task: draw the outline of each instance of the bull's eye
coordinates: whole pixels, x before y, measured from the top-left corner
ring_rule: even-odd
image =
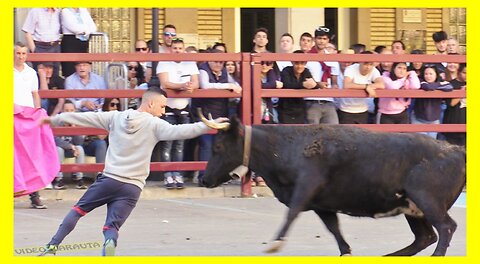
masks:
[[[223,152],[224,148],[222,144],[214,144],[213,151],[216,152]]]

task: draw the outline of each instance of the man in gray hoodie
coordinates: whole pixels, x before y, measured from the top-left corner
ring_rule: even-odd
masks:
[[[79,219],[97,207],[107,204],[107,214],[103,232],[105,239],[102,255],[107,256],[114,256],[118,235],[118,231],[136,205],[149,173],[150,159],[153,148],[158,141],[187,139],[199,136],[209,131],[208,127],[201,122],[191,124],[173,125],[159,118],[165,113],[166,101],[166,93],[157,87],[152,87],[142,95],[142,104],[137,110],[129,109],[125,111],[70,113],[63,113],[54,117],[42,119],[41,123],[58,126],[65,122],[79,126],[102,128],[109,131],[109,146],[107,151],[104,171],[90,187],[64,219],[56,233],[40,255],[55,255],[59,245],[63,240],[74,228]],[[227,118],[218,118],[211,122],[219,124],[228,120]]]

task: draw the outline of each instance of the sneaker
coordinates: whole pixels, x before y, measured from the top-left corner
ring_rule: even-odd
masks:
[[[44,251],[39,254],[38,256],[55,255],[56,255],[57,249],[58,251],[58,246],[56,245],[52,245],[48,244],[44,247]]]
[[[87,187],[84,183],[83,179],[80,179],[76,181],[76,188],[79,189],[87,189]]]
[[[179,175],[180,176],[175,176],[176,188],[179,189],[183,189],[184,187],[184,183],[183,176]]]
[[[73,181],[77,181],[83,179],[83,173],[75,172],[71,175]]]
[[[47,209],[47,206],[41,202],[41,200],[39,196],[35,196],[30,198],[31,202],[31,206],[36,209]]]
[[[173,189],[175,186],[175,182],[172,176],[167,176],[164,181],[165,188],[168,189]]]
[[[110,239],[106,240],[103,246],[102,255],[103,256],[115,256],[115,251],[116,247],[115,242],[113,239]]]
[[[50,183],[43,189],[48,190],[52,190],[53,188],[52,184]]]
[[[55,179],[52,184],[53,185],[53,189],[58,190],[66,189],[66,187],[62,179]]]

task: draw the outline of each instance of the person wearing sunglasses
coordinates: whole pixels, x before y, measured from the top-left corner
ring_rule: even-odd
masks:
[[[135,42],[134,51],[136,53],[144,54],[149,53],[151,53],[151,50],[149,46],[145,40],[140,39]],[[145,62],[139,62],[140,64],[143,68],[144,74],[145,72],[144,77],[150,80],[151,74],[151,61],[147,61]]]
[[[171,24],[168,24],[164,26],[162,36],[163,43],[160,45],[159,49],[159,53],[171,53],[172,39],[177,37],[176,28],[175,26]]]
[[[156,72],[161,84],[161,88],[166,91],[169,90],[179,92],[191,93],[195,90],[199,88],[199,71],[195,62],[191,61],[160,61],[157,66]],[[190,115],[189,106],[190,98],[168,98],[165,115],[165,119],[168,123],[176,125],[190,123]],[[161,141],[159,146],[160,148],[160,157],[162,162],[174,162],[183,161],[184,157],[184,150],[185,140],[176,140],[174,141]],[[164,173],[164,184],[166,189],[180,189],[184,188],[183,174],[179,171],[168,171]],[[185,53],[184,43],[182,38],[175,37],[170,39],[171,43],[170,48],[171,53],[178,54]]]

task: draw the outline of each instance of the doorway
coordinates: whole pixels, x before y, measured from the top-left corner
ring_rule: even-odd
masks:
[[[241,8],[241,52],[248,52],[252,51],[253,45],[253,38],[255,30],[261,27],[268,29],[268,36],[269,42],[267,46],[267,50],[271,51],[275,51],[276,36],[275,35],[275,8]]]

